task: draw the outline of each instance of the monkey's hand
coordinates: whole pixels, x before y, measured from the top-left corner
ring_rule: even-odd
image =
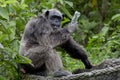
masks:
[[[74,31],[78,30],[78,23],[76,22],[74,23],[69,23],[67,26],[68,31],[71,33],[76,32]]]

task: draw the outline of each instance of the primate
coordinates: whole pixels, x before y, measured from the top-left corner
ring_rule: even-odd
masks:
[[[76,23],[70,23],[65,27],[61,27],[61,22],[63,18],[63,16],[61,12],[55,9],[52,9],[45,11],[43,14],[37,17],[30,20],[26,25],[23,36],[21,40],[20,49],[20,54],[30,59],[33,62],[30,64],[19,64],[19,68],[21,72],[25,73],[42,75],[43,76],[51,75],[52,74],[54,76],[65,76],[71,74],[70,72],[63,70],[63,66],[62,62],[60,58],[56,52],[55,48],[57,47],[61,47],[63,49],[73,58],[81,60],[84,64],[86,69],[91,69],[92,67],[91,63],[90,63],[86,54],[86,53],[83,48],[78,45],[80,44],[78,44],[74,41],[70,35],[78,29],[78,25],[76,21]]]

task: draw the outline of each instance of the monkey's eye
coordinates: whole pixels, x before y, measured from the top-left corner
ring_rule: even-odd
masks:
[[[56,19],[60,21],[62,20],[60,16],[51,16],[50,19],[52,20],[56,20]]]

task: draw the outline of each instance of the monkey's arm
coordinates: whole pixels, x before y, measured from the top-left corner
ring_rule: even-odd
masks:
[[[61,45],[61,49],[62,48],[72,57],[76,59],[81,59],[81,60],[84,64],[87,69],[93,68],[92,67],[92,66],[88,59],[88,58],[84,49],[77,44],[71,37],[67,42]]]
[[[65,42],[70,38],[70,32],[66,29],[68,28],[64,28],[51,32],[51,34],[49,36],[51,42],[50,42],[53,48],[58,47],[56,46],[60,45]]]
[[[53,47],[57,47],[57,46],[62,44],[68,40],[70,39],[70,35],[78,29],[78,24],[76,23],[70,23],[67,25],[68,26],[57,30],[53,30],[49,36],[50,36],[51,43],[53,46]],[[53,45],[53,44],[54,44],[55,45]]]

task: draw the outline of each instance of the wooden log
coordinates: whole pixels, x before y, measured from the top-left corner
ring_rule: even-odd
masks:
[[[93,68],[94,69],[89,70],[85,70],[79,69],[80,70],[79,74],[74,74],[66,76],[60,77],[56,78],[58,77],[54,77],[50,76],[46,77],[34,75],[22,75],[22,80],[120,80],[120,59],[110,59],[106,60],[102,62],[98,65]]]

